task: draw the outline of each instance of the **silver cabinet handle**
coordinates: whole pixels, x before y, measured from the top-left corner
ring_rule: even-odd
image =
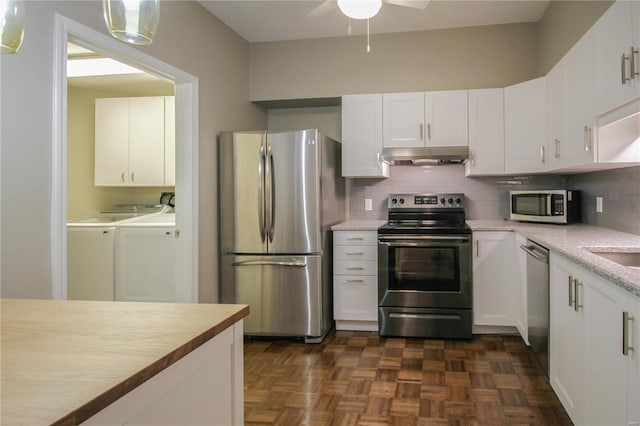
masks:
[[[420,140],[423,141],[424,141],[424,127],[423,123],[420,123],[419,126],[419,130]]]
[[[635,47],[631,46],[630,51],[630,77],[631,79],[635,79],[635,77],[640,76],[640,71],[636,69],[635,60],[635,55],[639,53],[639,50],[633,48]]]
[[[348,241],[362,241],[365,239],[362,237],[352,237],[348,238]]]
[[[475,165],[475,155],[474,151],[470,150],[469,151],[469,160],[472,165]]]
[[[132,172],[131,175],[131,181],[135,183],[135,172]]]
[[[559,159],[560,157],[559,147],[560,145],[560,140],[556,139],[555,140],[555,159]]]
[[[568,277],[568,305],[569,307],[573,307],[575,302],[574,293],[574,280],[573,278],[570,274]]]
[[[574,282],[575,289],[574,290],[575,295],[574,308],[577,313],[583,306],[580,302],[580,294],[579,289],[584,285],[577,279],[575,279]]]
[[[346,255],[349,256],[361,256],[365,254],[362,252],[347,252]]]
[[[362,267],[347,267],[346,269],[350,271],[360,271],[365,269]]]
[[[346,283],[353,284],[361,284],[365,282],[364,280],[360,279],[348,279],[347,278]]]
[[[476,240],[475,242],[476,254],[477,259],[479,256],[479,240]]]
[[[624,53],[622,53],[620,61],[621,61],[621,84],[625,86],[626,82],[630,80],[631,79],[626,76],[626,66],[625,62],[629,59]]]
[[[628,313],[627,311],[623,311],[623,344],[622,353],[624,356],[628,356],[630,351],[635,351],[634,345],[633,338],[630,346],[629,342],[629,336],[630,332],[633,333],[633,325],[630,329],[629,324],[630,322],[635,325],[635,318]]]
[[[122,172],[121,177],[122,182],[124,183],[125,181],[125,172]]]
[[[542,163],[545,163],[545,147],[543,144],[540,148],[540,159]]]
[[[591,129],[590,127],[585,125],[584,128],[584,148],[585,152],[589,152],[591,149]]]
[[[427,136],[429,141],[431,141],[431,125],[429,122],[427,125]]]

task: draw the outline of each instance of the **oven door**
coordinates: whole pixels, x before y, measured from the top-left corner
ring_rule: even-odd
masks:
[[[379,306],[421,308],[447,308],[472,309],[471,281],[471,235],[378,235],[378,256]]]

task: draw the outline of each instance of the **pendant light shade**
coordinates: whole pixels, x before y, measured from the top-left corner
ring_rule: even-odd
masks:
[[[137,45],[142,45],[151,44],[156,34],[160,16],[160,7],[159,0],[103,0],[104,15],[107,28],[114,37],[125,42]]]
[[[3,54],[9,54],[16,53],[22,44],[24,33],[25,22],[24,5],[22,1],[12,0],[0,0],[1,26],[1,41],[0,52]]]
[[[376,15],[379,11],[382,4],[382,0],[337,0],[337,4],[342,13],[348,17],[354,19],[369,19]]]

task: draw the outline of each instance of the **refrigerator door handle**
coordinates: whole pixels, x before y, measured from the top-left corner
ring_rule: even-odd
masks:
[[[248,266],[284,266],[302,268],[306,268],[308,264],[301,262],[275,261],[258,260],[254,260],[250,261],[244,261],[231,263],[233,267]]]
[[[275,227],[275,190],[274,161],[270,143],[269,143],[267,150],[266,170],[267,194],[267,198],[269,205],[267,210],[268,214],[268,232],[269,242],[273,242]]]
[[[263,170],[265,162],[265,146],[263,142],[260,147],[260,155],[258,163],[258,216],[261,240],[264,244],[266,237],[265,209],[264,179],[264,170]]]

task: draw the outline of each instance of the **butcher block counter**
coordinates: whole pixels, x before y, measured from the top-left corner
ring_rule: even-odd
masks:
[[[97,424],[243,424],[243,388],[242,319],[250,313],[247,305],[68,301],[1,299],[1,400],[0,425]]]

